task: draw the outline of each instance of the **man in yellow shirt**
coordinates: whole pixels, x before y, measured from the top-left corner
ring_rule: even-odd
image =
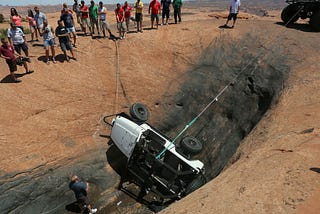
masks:
[[[139,30],[142,34],[143,30],[142,32],[142,26],[143,14],[142,16],[143,6],[144,6],[142,1],[141,0],[137,0],[134,5],[134,7],[136,11],[135,17],[137,25],[137,32],[139,32]]]

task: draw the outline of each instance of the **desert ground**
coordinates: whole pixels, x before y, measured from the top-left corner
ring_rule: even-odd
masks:
[[[320,118],[319,71],[320,65],[318,51],[320,47],[319,34],[309,29],[306,21],[302,21],[287,29],[281,22],[279,8],[264,9],[264,17],[250,9],[240,12],[236,27],[232,29],[223,29],[218,27],[224,24],[228,10],[209,2],[186,3],[183,11],[181,24],[165,26],[160,26],[158,30],[151,30],[149,17],[145,15],[143,25],[145,29],[143,33],[129,33],[124,40],[118,41],[79,35],[75,52],[78,61],[66,62],[59,47],[56,47],[57,63],[48,65],[44,62],[44,51],[41,42],[29,43],[31,62],[29,66],[35,73],[25,75],[21,66],[16,73],[23,82],[15,84],[10,81],[8,69],[4,60],[0,59],[0,119],[0,143],[1,151],[0,186],[2,203],[0,210],[4,213],[69,213],[64,207],[74,201],[72,192],[68,188],[68,182],[71,175],[78,174],[92,186],[93,202],[99,209],[99,213],[149,213],[152,212],[115,189],[120,178],[110,166],[106,157],[109,146],[107,136],[111,131],[102,120],[103,116],[123,111],[127,113],[131,103],[140,102],[146,104],[151,112],[150,124],[159,125],[166,110],[174,107],[173,98],[185,80],[186,71],[192,69],[198,62],[200,55],[217,39],[225,36],[237,39],[249,34],[256,35],[265,43],[266,49],[274,44],[280,44],[285,47],[290,73],[280,96],[250,133],[242,142],[234,157],[217,177],[196,191],[162,211],[166,213],[320,213],[320,206],[318,202],[320,193],[320,133],[319,124]],[[114,34],[116,34],[115,17],[109,6],[108,18]],[[55,29],[59,12],[46,14],[50,23]],[[0,28],[7,28],[8,24],[0,24]],[[132,24],[130,29],[135,30]]]

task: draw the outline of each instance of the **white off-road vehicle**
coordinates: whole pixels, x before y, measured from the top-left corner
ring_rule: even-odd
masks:
[[[111,140],[128,159],[126,169],[127,173],[121,180],[119,187],[120,189],[124,188],[122,184],[127,181],[135,184],[140,187],[140,192],[136,197],[137,201],[142,201],[144,196],[151,191],[157,196],[157,201],[151,201],[164,205],[181,198],[203,185],[205,183],[204,170],[204,164],[198,160],[190,160],[191,155],[199,153],[202,149],[202,144],[196,139],[192,137],[184,137],[179,146],[175,146],[170,139],[150,125],[144,121],[148,120],[149,112],[144,105],[137,103],[130,108],[130,116],[124,113],[120,113],[114,118],[112,123]]]

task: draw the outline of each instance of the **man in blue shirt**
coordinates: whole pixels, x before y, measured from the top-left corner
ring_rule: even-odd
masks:
[[[76,47],[76,40],[77,36],[76,35],[76,31],[74,26],[74,22],[72,14],[68,12],[68,8],[64,8],[63,11],[62,15],[60,16],[60,20],[62,20],[64,24],[65,28],[66,27],[69,34],[69,36],[72,32],[73,38],[73,42],[74,40],[73,46]]]
[[[85,183],[81,181],[77,175],[74,175],[73,177],[72,175],[71,182],[69,183],[69,187],[74,193],[78,203],[82,206],[81,208],[83,213],[87,208],[89,210],[89,214],[92,214],[97,212],[97,209],[93,208],[92,209],[90,203],[89,205],[89,200],[87,195],[88,191],[89,185],[87,182]]]

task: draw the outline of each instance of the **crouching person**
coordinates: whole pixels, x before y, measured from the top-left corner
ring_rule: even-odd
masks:
[[[65,56],[66,61],[70,62],[70,58],[68,56],[66,51],[69,50],[71,54],[73,59],[76,60],[76,59],[74,55],[67,28],[64,25],[62,20],[58,20],[58,25],[56,29],[55,30],[55,35],[58,37],[61,49],[63,52]]]
[[[13,46],[9,44],[7,39],[6,38],[2,38],[1,41],[2,45],[0,48],[0,57],[5,59],[9,67],[11,77],[13,81],[17,83],[22,81],[18,79],[17,79],[14,73],[16,70],[17,72],[17,64],[22,65],[23,65],[27,74],[34,72],[30,70],[28,70],[28,66],[27,64],[28,58],[23,57],[19,55],[18,56],[20,57],[16,58],[15,55]]]
[[[92,214],[97,212],[97,210],[96,208],[92,208],[89,202],[88,195],[87,197],[89,187],[88,183],[85,183],[81,181],[77,175],[73,175],[75,176],[72,176],[71,181],[69,184],[69,188],[73,191],[77,200],[77,202],[81,207],[82,214],[84,212],[88,212],[89,210],[89,214]]]

